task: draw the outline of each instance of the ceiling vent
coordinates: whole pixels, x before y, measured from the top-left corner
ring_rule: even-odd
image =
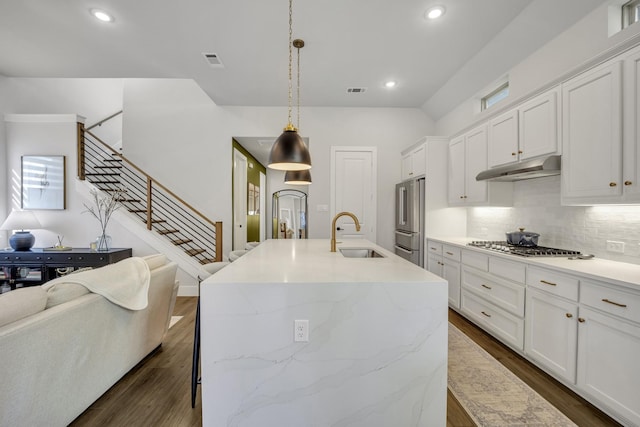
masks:
[[[220,68],[224,67],[224,66],[219,57],[218,54],[214,53],[203,53],[203,55],[209,64],[213,67]]]
[[[351,88],[347,88],[347,93],[364,93],[367,89],[368,88],[362,87],[349,87]]]

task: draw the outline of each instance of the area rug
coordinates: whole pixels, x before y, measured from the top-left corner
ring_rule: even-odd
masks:
[[[172,316],[170,321],[169,328],[170,328],[176,324],[177,322],[183,318],[183,316]]]
[[[449,323],[448,388],[479,427],[522,426],[575,426],[575,424],[494,358],[454,326]]]

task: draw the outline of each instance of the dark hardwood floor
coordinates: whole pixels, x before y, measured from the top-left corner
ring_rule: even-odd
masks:
[[[162,347],[138,365],[73,422],[71,426],[167,426],[174,427],[201,426],[201,403],[199,386],[195,409],[191,409],[190,381],[194,325],[197,297],[178,297],[173,315],[185,317],[170,329]],[[619,426],[616,422],[513,352],[455,312],[450,311],[449,320],[461,330],[580,426]],[[463,427],[476,426],[453,396],[448,392],[447,406],[447,426]]]

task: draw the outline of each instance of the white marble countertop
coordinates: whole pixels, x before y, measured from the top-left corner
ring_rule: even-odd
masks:
[[[589,279],[597,280],[628,287],[638,290],[640,290],[640,265],[596,258],[585,260],[571,260],[565,257],[523,257],[467,246],[467,243],[477,239],[462,237],[427,237],[427,239],[457,246],[489,255],[520,262],[530,265],[542,267],[583,277]]]
[[[265,241],[214,275],[205,280],[202,284],[227,283],[389,283],[443,283],[443,279],[366,240],[351,240],[338,243],[336,252],[330,252],[330,241],[326,239],[303,239],[301,240],[269,240]],[[382,254],[385,258],[347,258],[340,253],[339,248],[370,248]]]

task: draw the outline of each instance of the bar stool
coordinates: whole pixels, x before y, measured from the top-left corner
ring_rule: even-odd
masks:
[[[200,285],[203,279],[198,275],[198,297],[194,333],[194,341],[192,363],[191,386],[191,392],[192,408],[195,408],[195,404],[197,388],[197,385],[201,383],[201,379],[199,375],[200,347]],[[206,278],[214,274],[230,263],[228,262],[216,262],[207,264],[202,267],[208,275]]]
[[[229,255],[229,261],[232,262],[236,260],[248,252],[247,250],[233,250],[235,251],[231,251]]]

